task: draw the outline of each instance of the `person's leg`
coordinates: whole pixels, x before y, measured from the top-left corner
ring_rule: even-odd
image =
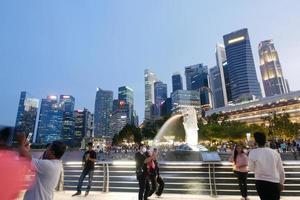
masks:
[[[151,184],[151,188],[148,195],[149,197],[155,192],[157,188],[156,175],[151,175],[150,178]]]
[[[145,189],[145,175],[141,175],[137,176],[137,177],[139,185],[139,191],[138,198],[139,200],[143,200],[143,197]]]
[[[77,187],[77,191],[80,192],[81,192],[81,188],[82,188],[83,181],[88,172],[88,170],[84,169],[82,172],[80,177],[79,180]]]
[[[159,185],[158,189],[156,193],[157,196],[161,196],[162,193],[164,188],[164,182],[161,176],[158,176],[157,178],[157,182]]]
[[[279,184],[265,181],[256,180],[256,187],[258,195],[259,195],[261,200],[279,200],[280,198],[280,191]]]
[[[145,181],[145,187],[144,196],[144,200],[148,200],[148,197],[150,189],[150,183],[149,176],[146,176]]]
[[[246,198],[247,196],[247,179],[248,173],[246,172],[244,173],[243,171],[240,176],[242,177],[240,177],[241,181],[241,189],[242,197]]]
[[[86,196],[88,194],[91,188],[93,178],[94,172],[94,170],[89,170],[88,175],[89,173],[88,187],[87,185]]]
[[[242,198],[243,196],[243,191],[242,188],[243,190],[242,184],[242,180],[241,173],[237,171],[234,171],[234,175],[235,174],[237,178],[240,191]]]

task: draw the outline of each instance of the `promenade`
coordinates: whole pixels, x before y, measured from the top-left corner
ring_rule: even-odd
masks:
[[[76,191],[65,191],[63,192],[56,192],[54,196],[54,200],[78,200],[82,199],[87,200],[121,200],[119,199],[128,200],[137,200],[137,194],[135,193],[112,192],[105,193],[99,192],[90,192],[90,193],[86,198],[84,195],[84,191],[81,196],[72,197],[72,195]],[[163,196],[159,198],[154,197],[150,197],[149,200],[161,199],[162,200],[240,200],[240,196],[219,196],[215,198],[213,197],[202,195],[194,195],[172,194],[163,194]],[[300,197],[293,197],[287,196],[289,197],[283,197],[280,199],[285,200],[300,200]],[[250,200],[259,200],[259,198],[255,196],[249,196]],[[17,199],[22,200],[22,198]]]

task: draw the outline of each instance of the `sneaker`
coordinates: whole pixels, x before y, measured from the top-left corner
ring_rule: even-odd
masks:
[[[76,193],[71,196],[73,197],[74,196],[81,195],[81,193],[82,192],[78,191]]]
[[[84,196],[88,196],[89,192],[90,191],[86,191]]]

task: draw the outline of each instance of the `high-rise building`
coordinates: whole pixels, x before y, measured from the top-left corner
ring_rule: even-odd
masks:
[[[109,128],[110,120],[110,116],[112,112],[113,106],[113,93],[112,91],[104,90],[97,88],[95,103],[94,118],[94,133],[95,137],[103,136],[107,136],[110,132]]]
[[[40,112],[36,139],[36,143],[43,144],[51,143],[52,141],[57,140],[61,140],[62,138],[62,133],[61,135],[63,123],[63,111],[58,101],[57,96],[49,96],[45,99],[42,99]]]
[[[185,67],[185,71],[186,81],[187,90],[194,90],[199,92],[200,94],[201,103],[202,107],[210,107],[210,92],[208,77],[208,67],[202,64],[196,64],[198,65],[194,65]]]
[[[172,76],[172,91],[174,92],[178,90],[183,90],[183,85],[182,78],[180,74],[181,73],[174,73]]]
[[[172,97],[168,98],[162,103],[161,110],[161,115],[164,116],[170,115],[172,112],[172,98],[170,98]]]
[[[256,97],[257,98],[261,97],[261,91],[256,72],[251,47],[250,41],[247,29],[242,29],[237,31],[227,34],[223,36],[228,66],[228,70],[230,90],[230,96],[227,94],[229,101],[237,101],[250,100]]]
[[[114,100],[114,108],[111,116],[110,123],[110,135],[112,136],[119,133],[126,124],[131,124],[131,121],[128,116],[129,104],[124,101],[126,100],[121,100],[117,99],[119,100]]]
[[[185,67],[185,71],[186,83],[186,89],[188,90],[192,90],[192,79],[195,75],[199,74],[199,67],[203,66],[201,65],[203,64],[196,64],[198,65],[194,65]]]
[[[75,99],[73,96],[69,95],[60,95],[60,98],[59,103],[63,113],[62,130],[62,138],[65,143],[69,146],[73,146],[74,133],[75,127],[75,118],[74,113]]]
[[[220,44],[217,44],[216,47],[216,60],[217,66],[220,72],[221,84],[223,96],[224,105],[227,105],[228,103],[227,93],[226,86],[224,66],[225,63],[227,63],[227,61],[225,49],[224,45]]]
[[[147,121],[151,120],[152,118],[151,112],[152,110],[152,106],[155,102],[154,101],[154,84],[156,81],[156,77],[154,73],[147,69],[146,68],[144,72],[145,90],[145,115],[144,120]]]
[[[83,138],[88,138],[88,139],[92,138],[92,130],[93,132],[92,122],[93,120],[92,115],[88,109],[84,108],[84,110],[76,110],[74,111],[75,119],[75,127],[74,138],[73,143],[74,141],[74,146],[78,146],[77,147],[81,145],[81,142]]]
[[[133,119],[134,124],[133,122],[133,124],[137,127],[139,127],[139,117],[136,112],[136,110],[134,110]]]
[[[285,80],[283,74],[282,70],[277,51],[276,50],[274,44],[272,40],[266,40],[259,43],[259,48],[260,68],[264,89],[266,97],[282,94],[288,93],[289,91],[288,85],[286,79]]]
[[[196,111],[200,114],[201,112],[200,95],[198,91],[192,90],[177,90],[171,94],[172,109],[172,113],[182,113],[183,109],[188,107],[192,107],[196,109]]]
[[[224,102],[223,91],[221,74],[220,69],[217,65],[209,70],[210,83],[210,87],[212,92],[212,100],[213,98],[212,104],[213,108],[217,108],[226,106],[225,105]]]
[[[121,86],[123,87],[119,87],[118,90],[118,99],[121,100],[125,100],[125,102],[130,104],[132,105],[134,104],[133,89],[129,88],[131,87],[125,86]]]
[[[162,104],[167,98],[167,84],[166,84],[161,81],[158,81],[154,83],[154,91],[155,105],[154,114],[156,118],[159,118],[161,115],[161,108]]]
[[[209,87],[208,72],[208,68],[202,64],[199,64],[198,67],[198,71],[191,79],[191,90],[194,90],[200,92],[200,101],[202,108],[207,107],[207,108],[211,107],[210,102],[210,95],[211,91]]]
[[[31,141],[32,142],[33,141],[33,137],[37,115],[39,103],[39,99],[29,97],[28,93],[24,91],[22,91],[20,97],[18,108],[18,110],[15,127],[15,133],[20,132],[26,133],[26,137],[30,132],[32,134]]]
[[[128,108],[127,111],[127,116],[130,124],[133,124],[134,122],[133,116],[134,112],[134,100],[133,89],[127,86],[123,86],[118,88],[118,99],[119,101],[123,101],[127,104],[126,107]]]

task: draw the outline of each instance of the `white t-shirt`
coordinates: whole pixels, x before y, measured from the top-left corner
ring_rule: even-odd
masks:
[[[284,184],[285,177],[284,170],[280,155],[279,153],[272,149],[266,147],[264,148],[259,148],[251,150],[248,157],[249,161],[248,165],[249,171],[253,171],[255,175],[255,179],[257,180],[270,181],[268,182],[279,183]]]
[[[31,188],[27,190],[24,196],[24,200],[52,200],[53,198],[53,193],[55,188],[58,184],[58,183],[63,166],[60,160],[48,160],[36,159],[32,159],[32,164],[36,171],[36,179]]]

